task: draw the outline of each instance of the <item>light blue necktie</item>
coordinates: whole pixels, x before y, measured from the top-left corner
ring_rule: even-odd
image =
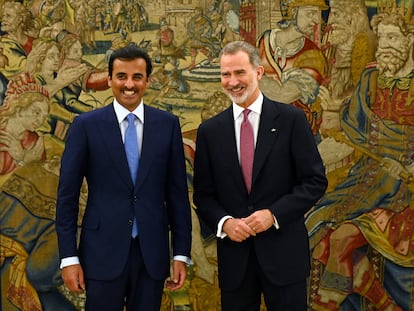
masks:
[[[125,140],[124,145],[128,162],[129,167],[132,180],[135,186],[136,181],[139,163],[139,151],[137,133],[136,128],[134,123],[136,116],[131,113],[127,115],[128,125],[126,129],[125,136]],[[138,230],[137,225],[136,218],[134,217],[132,232],[132,237],[135,238],[138,234]]]

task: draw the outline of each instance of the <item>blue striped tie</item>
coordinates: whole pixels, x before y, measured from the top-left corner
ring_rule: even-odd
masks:
[[[134,123],[136,116],[130,112],[127,116],[128,125],[126,129],[125,136],[125,141],[124,145],[128,162],[129,167],[132,180],[135,186],[136,181],[139,163],[139,151],[137,133],[136,128]],[[136,218],[134,217],[132,232],[132,237],[135,238],[138,234]]]

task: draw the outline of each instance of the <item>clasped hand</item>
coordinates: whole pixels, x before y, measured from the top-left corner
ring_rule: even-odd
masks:
[[[274,223],[274,217],[271,211],[267,209],[257,211],[245,218],[231,218],[225,221],[222,229],[232,241],[241,242],[245,240],[249,237],[265,231],[271,227]]]
[[[381,161],[380,165],[389,175],[398,180],[402,179],[406,181],[411,181],[410,178],[412,179],[414,165],[412,164],[406,167],[396,160],[388,157],[384,157]]]

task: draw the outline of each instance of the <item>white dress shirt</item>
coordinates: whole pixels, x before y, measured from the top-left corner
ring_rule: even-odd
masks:
[[[244,108],[234,103],[232,104],[234,120],[235,136],[237,148],[238,158],[240,162],[240,127],[243,120],[243,112],[246,108],[252,111],[248,114],[248,118],[253,128],[254,138],[254,146],[256,146],[259,126],[261,113],[262,109],[263,99],[263,95],[264,94],[260,93],[257,99],[248,107]],[[229,215],[224,217],[219,221],[216,236],[222,238],[227,236],[222,230],[223,225],[226,220],[234,217]],[[279,226],[275,216],[274,217],[274,226],[279,230]]]

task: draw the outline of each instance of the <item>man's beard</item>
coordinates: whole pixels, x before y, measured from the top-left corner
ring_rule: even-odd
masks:
[[[316,30],[319,29],[319,25],[315,25],[309,22],[307,25],[301,24],[303,25],[298,24],[297,19],[297,17],[294,21],[294,26],[297,31],[313,41],[316,34],[315,33]]]
[[[408,61],[409,46],[402,45],[400,50],[396,50],[395,48],[391,47],[385,49],[379,48],[376,53],[376,59],[378,64],[378,68],[380,73],[389,73],[393,75],[397,73],[404,65]],[[387,55],[385,57],[385,51]]]
[[[332,70],[331,78],[332,78],[329,84],[328,89],[331,91],[333,98],[338,98],[344,95],[348,91],[352,88],[351,67],[335,68],[335,66]]]
[[[334,24],[332,32],[330,34],[329,38],[329,42],[333,45],[337,46],[347,42],[351,36],[351,32],[349,28],[347,27],[339,26]]]
[[[297,31],[301,33],[306,37],[312,41],[315,41],[315,38],[320,36],[319,30],[318,29],[319,25],[314,25],[310,24],[306,26],[302,27],[300,27],[296,24],[295,23],[295,27]]]
[[[235,103],[239,105],[241,105],[247,102],[247,101],[253,93],[254,91],[258,86],[258,81],[254,80],[251,84],[247,85],[247,86],[242,94],[238,96],[236,96],[230,93],[227,89],[223,88],[228,97]],[[240,84],[235,87],[232,88],[237,88]]]

